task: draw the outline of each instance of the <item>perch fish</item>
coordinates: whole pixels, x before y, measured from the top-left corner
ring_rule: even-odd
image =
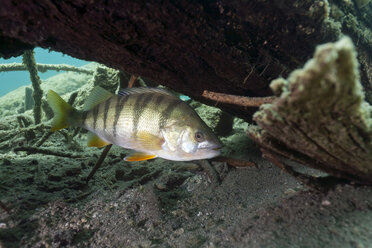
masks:
[[[88,139],[88,146],[101,147],[112,144],[137,151],[124,159],[128,161],[141,161],[159,157],[170,160],[185,161],[211,158],[219,155],[222,144],[212,131],[189,105],[167,91],[156,88],[133,88],[122,90],[116,96],[100,87],[95,87],[85,103],[83,110],[77,110],[64,101],[58,94],[50,89],[47,95],[47,100],[53,111],[55,116],[52,122],[51,132],[70,126],[82,127],[90,131]]]

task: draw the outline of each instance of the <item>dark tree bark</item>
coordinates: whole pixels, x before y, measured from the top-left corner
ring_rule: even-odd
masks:
[[[349,27],[343,16],[330,16],[334,19],[328,19],[331,7],[339,10],[356,18],[362,16],[354,6],[344,6],[344,1],[337,1],[331,6],[324,0],[251,0],[191,1],[187,0],[173,1],[139,0],[119,1],[97,1],[93,2],[86,0],[72,1],[33,0],[27,1],[3,0],[0,9],[0,55],[6,57],[19,54],[30,46],[39,46],[62,52],[78,58],[97,62],[141,76],[207,103],[212,104],[201,97],[203,90],[250,96],[267,96],[272,94],[268,86],[271,80],[280,76],[287,76],[290,71],[300,66],[311,56],[316,45],[324,42],[337,40],[342,31],[360,39],[359,29]],[[370,58],[371,48],[367,37],[358,47],[363,58],[361,75],[367,90],[372,83]],[[219,106],[231,113],[247,119],[251,117],[252,110],[235,106],[219,104]],[[358,20],[361,26],[370,24],[368,18]]]

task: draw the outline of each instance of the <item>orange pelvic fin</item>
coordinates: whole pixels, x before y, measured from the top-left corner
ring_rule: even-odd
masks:
[[[125,157],[124,160],[127,161],[131,162],[138,161],[143,161],[156,158],[158,156],[156,155],[149,154],[138,152],[136,153],[134,153]]]

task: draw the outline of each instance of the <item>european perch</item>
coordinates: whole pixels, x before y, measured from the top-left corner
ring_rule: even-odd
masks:
[[[161,157],[169,160],[184,161],[212,158],[219,155],[222,144],[211,130],[189,105],[167,91],[159,88],[133,88],[122,90],[116,96],[100,87],[95,87],[85,103],[83,110],[77,110],[64,101],[60,96],[51,90],[47,93],[48,102],[55,115],[52,124],[51,132],[70,126],[82,127],[90,131],[87,146],[102,147],[112,144],[137,151],[126,157],[125,161],[141,161]]]

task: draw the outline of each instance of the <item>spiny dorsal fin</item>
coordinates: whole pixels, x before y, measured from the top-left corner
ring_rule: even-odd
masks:
[[[153,93],[158,93],[177,98],[177,97],[168,91],[164,89],[160,88],[142,87],[138,87],[140,88],[134,88],[120,89],[118,93],[119,96],[125,96],[134,94]]]
[[[95,87],[94,87],[90,94],[87,98],[84,105],[83,110],[87,111],[88,110],[92,109],[95,106],[102,102],[103,102],[109,98],[114,95],[114,94],[102,88],[102,87],[97,86]]]

